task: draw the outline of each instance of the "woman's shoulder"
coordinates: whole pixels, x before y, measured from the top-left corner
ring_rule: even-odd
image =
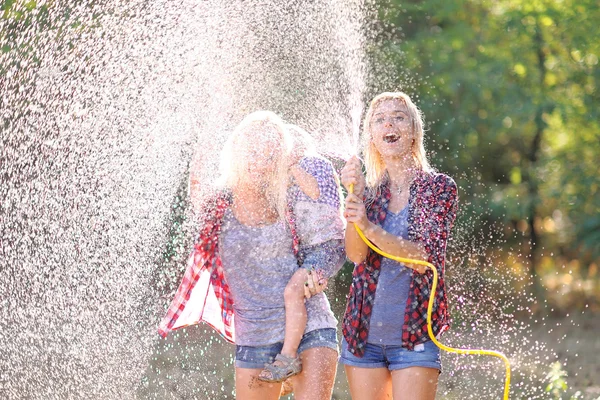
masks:
[[[211,207],[227,205],[231,204],[232,197],[232,193],[230,189],[223,187],[218,187],[213,190],[206,196],[206,200],[205,202],[206,206]]]
[[[222,215],[225,211],[230,206],[232,198],[232,194],[230,190],[225,188],[217,188],[206,195],[205,195],[201,202],[201,206],[197,216],[200,222],[210,222],[220,215]]]
[[[457,192],[457,185],[453,178],[448,175],[447,174],[435,171],[427,172],[423,171],[418,178],[419,185],[425,189],[432,188],[430,189],[435,189],[436,192]]]

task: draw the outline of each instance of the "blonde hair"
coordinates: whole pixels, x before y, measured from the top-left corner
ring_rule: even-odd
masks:
[[[292,143],[287,127],[281,118],[271,111],[256,111],[246,116],[236,128],[228,139],[221,154],[221,160],[220,169],[221,175],[219,182],[222,187],[232,189],[243,183],[250,183],[248,172],[248,164],[258,161],[251,157],[249,150],[254,147],[257,141],[262,139],[264,134],[273,133],[280,147],[279,155],[272,161],[275,165],[273,174],[268,177],[268,185],[266,189],[267,198],[276,209],[280,218],[284,218],[287,206],[288,170],[288,159]]]
[[[303,155],[317,155],[316,145],[313,138],[307,131],[300,127],[296,125],[292,124],[286,124],[288,130],[292,137],[294,142],[293,146]]]
[[[417,166],[422,170],[429,173],[433,170],[428,161],[424,146],[423,114],[413,102],[408,95],[402,92],[384,92],[375,97],[371,102],[364,119],[363,125],[362,148],[365,161],[367,186],[376,187],[382,184],[386,171],[385,164],[379,152],[374,146],[370,129],[371,121],[376,108],[383,102],[393,100],[399,100],[406,106],[411,122],[411,134],[413,139],[411,152]]]

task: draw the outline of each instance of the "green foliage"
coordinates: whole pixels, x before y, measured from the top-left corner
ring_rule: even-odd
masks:
[[[552,397],[550,398],[554,399],[559,400],[563,399],[563,395],[568,389],[567,381],[566,380],[567,376],[567,372],[563,370],[562,366],[560,362],[556,361],[550,365],[551,370],[547,374],[545,379],[549,382],[545,389]],[[583,397],[581,391],[577,391],[569,397],[565,397],[565,399],[573,400],[582,399]]]
[[[73,1],[66,5],[51,1],[47,2],[38,2],[34,0],[0,0],[0,77],[7,74],[10,69],[14,71],[12,80],[25,79],[17,75],[27,69],[41,64],[41,52],[45,51],[47,42],[52,41],[59,50],[66,51],[72,47],[71,41],[76,40],[76,34],[65,41],[68,33],[82,33],[99,27],[101,14],[95,14],[84,23],[80,20],[82,16],[74,12],[83,2],[87,8],[95,8],[97,1],[93,0],[84,2],[80,0]]]
[[[566,380],[567,373],[562,369],[561,363],[557,361],[551,364],[551,369],[546,376],[546,378],[549,382],[545,390],[551,394],[553,399],[561,399],[561,393],[565,392],[568,388]]]
[[[540,0],[535,2],[516,0],[501,1],[460,0],[449,2],[440,0],[412,1],[391,0],[383,5],[379,16],[385,29],[383,46],[370,49],[374,61],[396,69],[382,72],[395,78],[384,89],[400,88],[413,96],[426,115],[429,131],[427,142],[433,164],[457,178],[461,190],[461,215],[465,218],[479,217],[474,229],[479,230],[489,221],[498,221],[508,227],[521,227],[526,234],[532,235],[526,222],[531,220],[538,237],[538,253],[543,248],[555,248],[558,255],[581,258],[584,267],[600,259],[600,180],[598,176],[598,161],[600,153],[599,83],[600,31],[600,9],[595,1],[564,1]]]

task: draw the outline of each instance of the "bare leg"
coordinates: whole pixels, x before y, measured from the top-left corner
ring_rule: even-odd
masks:
[[[241,400],[278,400],[281,389],[281,383],[269,383],[258,380],[258,375],[261,371],[261,369],[257,369],[235,368],[235,375],[236,399]]]
[[[393,400],[434,400],[436,395],[439,374],[438,370],[434,368],[416,367],[392,371],[393,395]]]
[[[304,285],[307,275],[307,270],[300,268],[294,274],[288,283],[284,291],[285,311],[285,317],[286,319],[284,343],[281,352],[282,355],[292,359],[297,358],[297,351],[306,327],[307,321],[307,314],[304,302]],[[293,372],[297,373],[298,369],[295,368],[290,370],[288,364],[279,360],[275,360],[271,365],[275,367],[282,367],[281,373],[276,373],[266,367],[260,375],[260,378],[267,381],[279,380],[281,376],[290,376],[287,374]]]
[[[345,369],[352,399],[355,400],[392,400],[392,381],[390,371],[386,368],[364,368],[349,366],[345,365]]]
[[[306,327],[307,321],[307,315],[304,298],[304,286],[306,279],[306,270],[300,268],[294,274],[286,286],[284,293],[286,322],[285,325],[285,336],[284,343],[281,354],[293,358],[297,357],[297,351]]]
[[[303,367],[302,372],[292,378],[295,400],[330,400],[332,395],[336,372],[337,362],[337,352],[332,349],[324,347],[316,347],[305,350],[300,354]]]

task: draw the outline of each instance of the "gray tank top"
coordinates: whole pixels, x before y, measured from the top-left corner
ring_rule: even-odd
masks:
[[[240,224],[229,208],[225,214],[220,239],[220,251],[226,280],[230,288],[234,303],[233,307],[235,318],[236,344],[246,346],[261,346],[283,341],[285,329],[285,319],[284,290],[293,273],[299,268],[292,250],[292,237],[287,223],[277,222],[271,225],[256,227],[250,227]],[[308,320],[305,332],[325,328],[335,328],[337,324],[326,296],[322,293],[306,301]]]
[[[402,345],[402,329],[406,304],[412,277],[411,270],[402,264],[387,258],[383,257],[370,323],[368,342],[373,344]],[[388,211],[382,228],[391,234],[408,240],[408,206],[396,214]]]

